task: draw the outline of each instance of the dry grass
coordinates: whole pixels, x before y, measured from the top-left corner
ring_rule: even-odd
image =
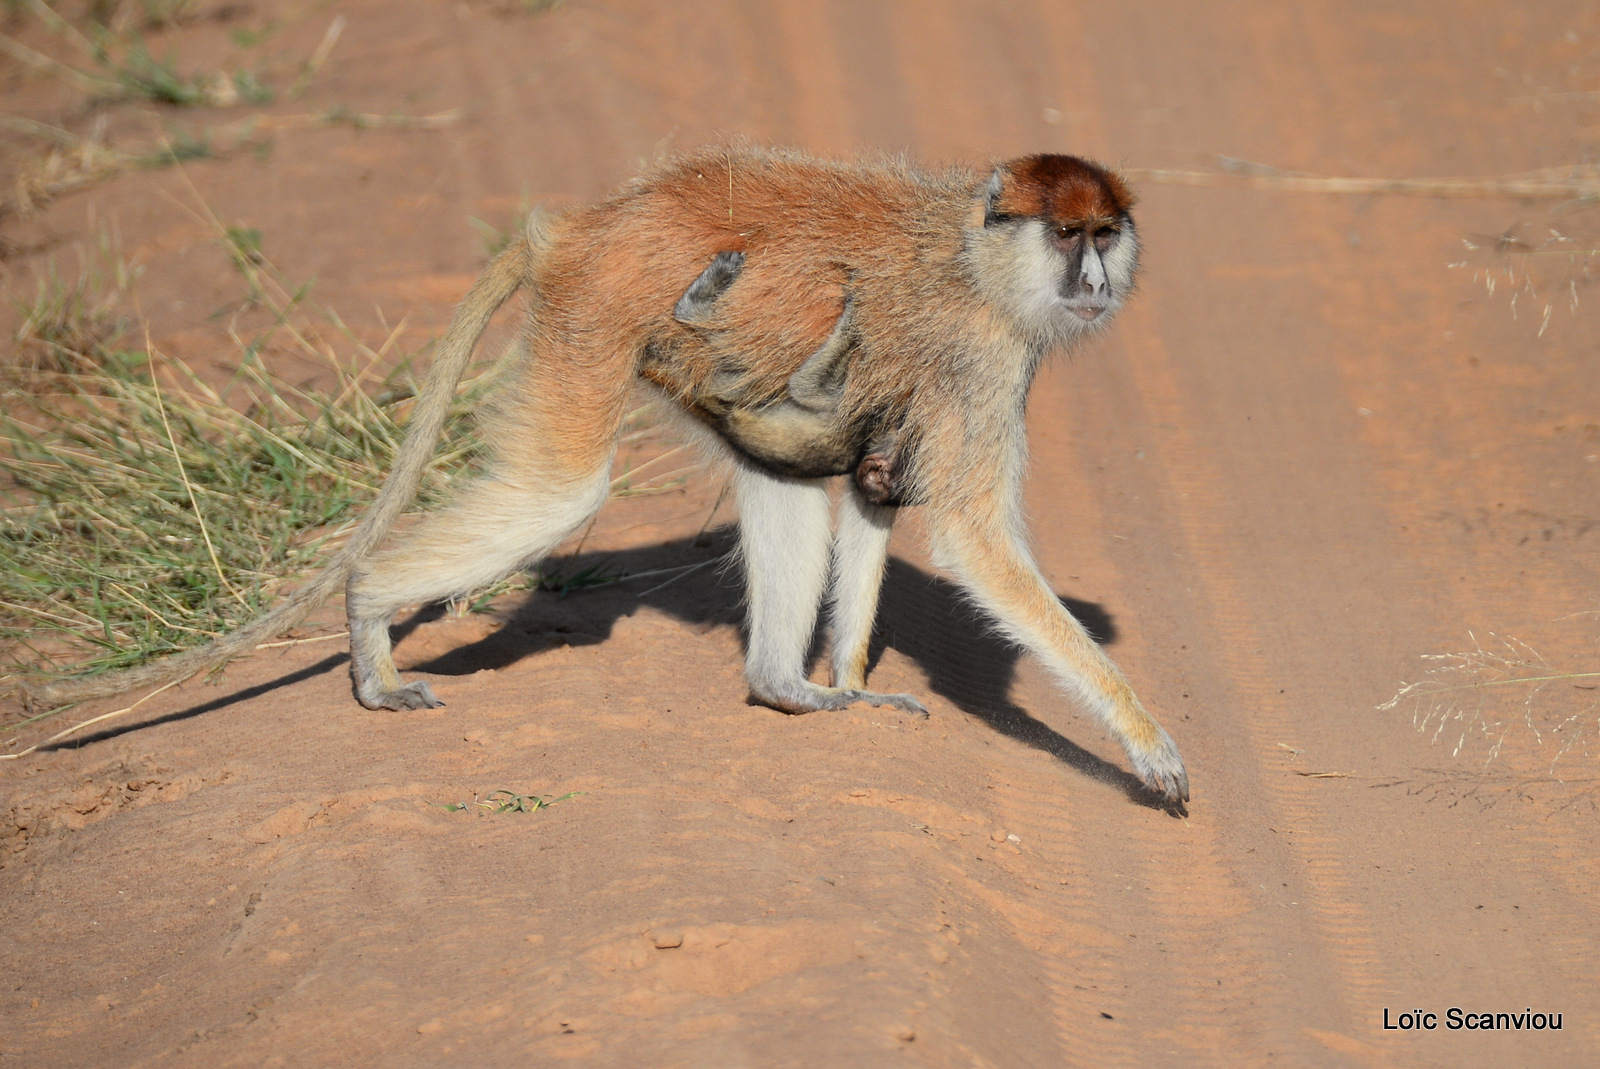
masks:
[[[0,459],[9,497],[0,518],[0,637],[12,670],[104,669],[133,664],[202,642],[262,610],[284,578],[314,563],[381,484],[399,442],[416,387],[408,358],[394,352],[404,324],[375,349],[359,344],[330,312],[313,309],[263,257],[240,254],[240,232],[209,216],[221,242],[230,249],[252,299],[270,311],[272,325],[260,337],[234,337],[241,357],[229,384],[216,389],[150,344],[127,345],[134,321],[123,311],[136,271],[116,257],[114,241],[102,241],[99,264],[83,266],[69,283],[51,266],[22,311],[16,354],[4,372],[5,440]],[[422,497],[440,495],[447,472],[468,463],[480,448],[469,413],[491,381],[493,368],[465,380]],[[335,386],[327,391],[294,387],[273,377],[258,354],[285,348],[325,363]],[[399,363],[394,372],[374,380],[373,368]],[[338,358],[334,342],[354,348],[350,357]]]
[[[266,103],[279,94],[259,71],[264,63],[276,69],[287,66],[280,60],[263,57],[260,47],[288,24],[310,16],[319,8],[315,4],[259,31],[236,30],[229,35],[233,48],[218,70],[183,73],[172,56],[156,57],[144,36],[145,31],[158,31],[185,20],[194,6],[191,0],[143,0],[139,4],[92,1],[81,19],[68,19],[42,0],[9,0],[13,13],[28,15],[53,36],[52,55],[33,48],[8,35],[0,34],[0,50],[18,63],[41,74],[65,82],[97,102],[138,101],[182,107],[230,107],[242,103]],[[292,99],[301,93],[325,62],[347,23],[343,15],[335,15],[311,56],[291,66],[298,74],[285,94]],[[247,53],[254,56],[254,66],[240,65]]]
[[[74,287],[47,278],[25,316],[30,357],[6,369],[3,472],[11,488],[0,521],[0,631],[14,668],[99,670],[132,664],[197,644],[260,612],[282,580],[315,562],[379,486],[399,443],[414,389],[407,359],[369,394],[366,380],[394,341],[341,362],[292,324],[300,312],[298,300],[282,301],[277,286],[252,281],[262,299],[279,303],[280,330],[307,354],[325,358],[336,386],[327,392],[296,388],[274,378],[256,354],[274,339],[243,340],[240,367],[227,387],[217,390],[148,343],[129,349],[107,327],[107,299],[87,272]],[[479,448],[469,415],[489,376],[480,374],[464,383],[424,497],[441,493],[445,472],[466,464]]]
[[[114,233],[101,233],[95,255],[79,254],[76,277],[64,277],[53,257],[35,281],[35,295],[31,301],[18,303],[20,319],[14,339],[14,354],[6,373],[13,377],[30,374],[87,372],[96,366],[94,354],[115,357],[115,343],[128,327],[123,305],[140,271],[121,257]]]
[[[1462,238],[1467,257],[1448,266],[1454,269],[1473,271],[1473,281],[1482,284],[1489,296],[1506,293],[1514,319],[1519,316],[1524,303],[1533,305],[1540,316],[1539,336],[1543,335],[1557,306],[1564,303],[1573,314],[1580,306],[1579,286],[1591,284],[1595,278],[1594,267],[1600,251],[1591,240],[1580,241],[1551,227],[1542,234],[1528,234],[1520,228],[1512,228],[1498,235],[1468,235]]]
[[[60,195],[85,189],[128,171],[264,147],[263,137],[275,131],[337,124],[364,129],[394,128],[439,129],[459,121],[459,110],[423,115],[371,113],[336,105],[301,114],[254,114],[243,120],[218,124],[179,124],[172,119],[172,108],[204,111],[299,98],[326,65],[347,24],[344,15],[334,15],[315,50],[303,60],[259,59],[258,66],[239,66],[238,62],[290,23],[321,10],[315,4],[261,31],[232,30],[234,49],[221,70],[182,72],[173,58],[155,56],[140,33],[181,21],[193,7],[191,0],[109,0],[89,4],[83,29],[40,0],[11,0],[13,13],[31,16],[51,32],[67,59],[48,55],[0,33],[0,52],[37,73],[74,87],[95,107],[112,101],[146,119],[152,135],[145,143],[126,148],[112,147],[104,137],[106,113],[102,109],[86,135],[20,117],[0,115],[0,124],[40,147],[37,152],[23,151],[13,164],[7,192],[0,196],[0,215],[30,215]]]
[[[1476,747],[1485,751],[1484,765],[1494,761],[1512,740],[1523,736],[1532,750],[1549,757],[1552,775],[1561,761],[1600,752],[1600,671],[1553,666],[1529,645],[1514,638],[1491,634],[1488,647],[1472,635],[1472,650],[1424,656],[1431,665],[1425,679],[1403,684],[1395,696],[1378,708],[1386,711],[1409,706],[1417,731],[1429,734],[1433,743],[1451,746],[1452,758]]]
[[[2,116],[0,124],[47,144],[41,152],[22,158],[16,165],[12,175],[10,193],[0,197],[0,218],[10,215],[29,216],[60,195],[89,187],[120,173],[141,166],[138,157],[111,148],[102,141],[99,128],[88,137],[79,137],[59,128],[13,116]]]
[[[205,210],[220,243],[228,249],[251,300],[270,314],[272,326],[259,337],[234,337],[240,356],[231,382],[216,388],[144,339],[127,345],[138,324],[124,312],[137,271],[118,257],[113,239],[102,240],[98,258],[65,280],[52,264],[22,311],[16,354],[0,381],[5,410],[0,472],[8,486],[0,516],[0,658],[11,672],[97,671],[135,664],[199,644],[259,614],[286,581],[314,566],[360,514],[390,469],[417,388],[409,357],[396,352],[404,323],[375,349],[360,344],[330,311],[313,308],[260,253],[260,235],[225,224]],[[422,491],[422,506],[443,496],[447,483],[482,451],[471,414],[504,369],[491,363],[465,379]],[[495,594],[518,587],[568,592],[624,579],[600,567],[579,571],[554,561],[531,576],[516,576],[461,603],[479,609]],[[657,493],[682,485],[690,468],[676,449],[620,473],[611,484],[615,497]],[[296,387],[273,376],[258,354],[286,349],[324,362],[334,386],[324,390]],[[624,442],[656,437],[649,406],[630,414]],[[397,363],[396,370],[378,379],[373,369]]]
[[[21,157],[14,167],[10,192],[0,196],[0,220],[9,215],[29,217],[59,196],[86,189],[128,171],[163,167],[198,158],[225,158],[243,150],[259,150],[265,143],[262,139],[273,132],[328,126],[347,126],[357,129],[441,129],[458,123],[462,113],[454,110],[424,115],[366,113],[335,106],[314,112],[271,116],[255,115],[237,122],[186,127],[170,123],[164,133],[148,142],[126,150],[113,148],[103,140],[103,123],[81,137],[61,128],[14,116],[0,116],[1,125],[44,145],[39,152]]]

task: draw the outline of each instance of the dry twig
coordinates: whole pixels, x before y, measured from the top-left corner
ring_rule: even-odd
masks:
[[[1389,194],[1437,197],[1506,197],[1559,198],[1589,201],[1600,200],[1600,164],[1581,164],[1489,178],[1358,178],[1314,175],[1226,157],[1218,157],[1219,172],[1149,168],[1131,168],[1122,172],[1131,180],[1155,183],[1202,186],[1239,183],[1266,190],[1369,195]]]

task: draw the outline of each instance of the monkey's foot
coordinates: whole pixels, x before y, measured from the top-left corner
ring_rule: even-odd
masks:
[[[929,711],[920,701],[910,694],[900,693],[889,694],[862,690],[847,692],[855,695],[854,700],[881,707],[889,707],[913,714],[924,719],[929,717]]]
[[[926,708],[915,698],[906,694],[885,694],[851,688],[824,687],[804,680],[799,680],[776,686],[752,687],[752,698],[758,702],[791,714],[839,710],[858,702],[865,702],[873,705],[892,707],[924,717],[928,715]]]
[[[1147,787],[1164,796],[1166,802],[1173,806],[1189,801],[1189,783],[1183,761],[1174,742],[1164,729],[1156,728],[1160,735],[1146,748],[1127,747],[1127,752],[1137,774]]]
[[[444,703],[435,697],[427,681],[418,681],[392,690],[368,692],[364,688],[358,695],[362,704],[370,709],[383,709],[401,711],[444,707]]]
[[[751,682],[751,697],[755,702],[795,715],[818,711],[841,710],[856,700],[857,691],[822,686],[800,679],[778,684]]]

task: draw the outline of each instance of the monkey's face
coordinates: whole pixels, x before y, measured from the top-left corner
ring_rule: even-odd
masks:
[[[1131,282],[1137,252],[1131,219],[1125,215],[1118,218],[1099,218],[1046,221],[1045,228],[1049,243],[1058,259],[1056,288],[1068,312],[1089,324],[1119,309]]]
[[[985,190],[983,227],[968,243],[973,265],[988,296],[1010,310],[1025,331],[1052,341],[1066,341],[1087,329],[1105,326],[1131,292],[1138,256],[1138,242],[1130,213],[1133,197],[1115,174],[1074,156],[1030,156],[1004,164],[994,172]]]

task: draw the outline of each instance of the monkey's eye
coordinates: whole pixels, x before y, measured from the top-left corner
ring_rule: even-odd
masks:
[[[1104,252],[1110,248],[1118,239],[1120,232],[1118,228],[1108,226],[1095,231],[1093,238],[1097,251]]]
[[[1084,237],[1082,228],[1069,225],[1056,225],[1051,232],[1051,236],[1056,245],[1066,252],[1078,247]]]

